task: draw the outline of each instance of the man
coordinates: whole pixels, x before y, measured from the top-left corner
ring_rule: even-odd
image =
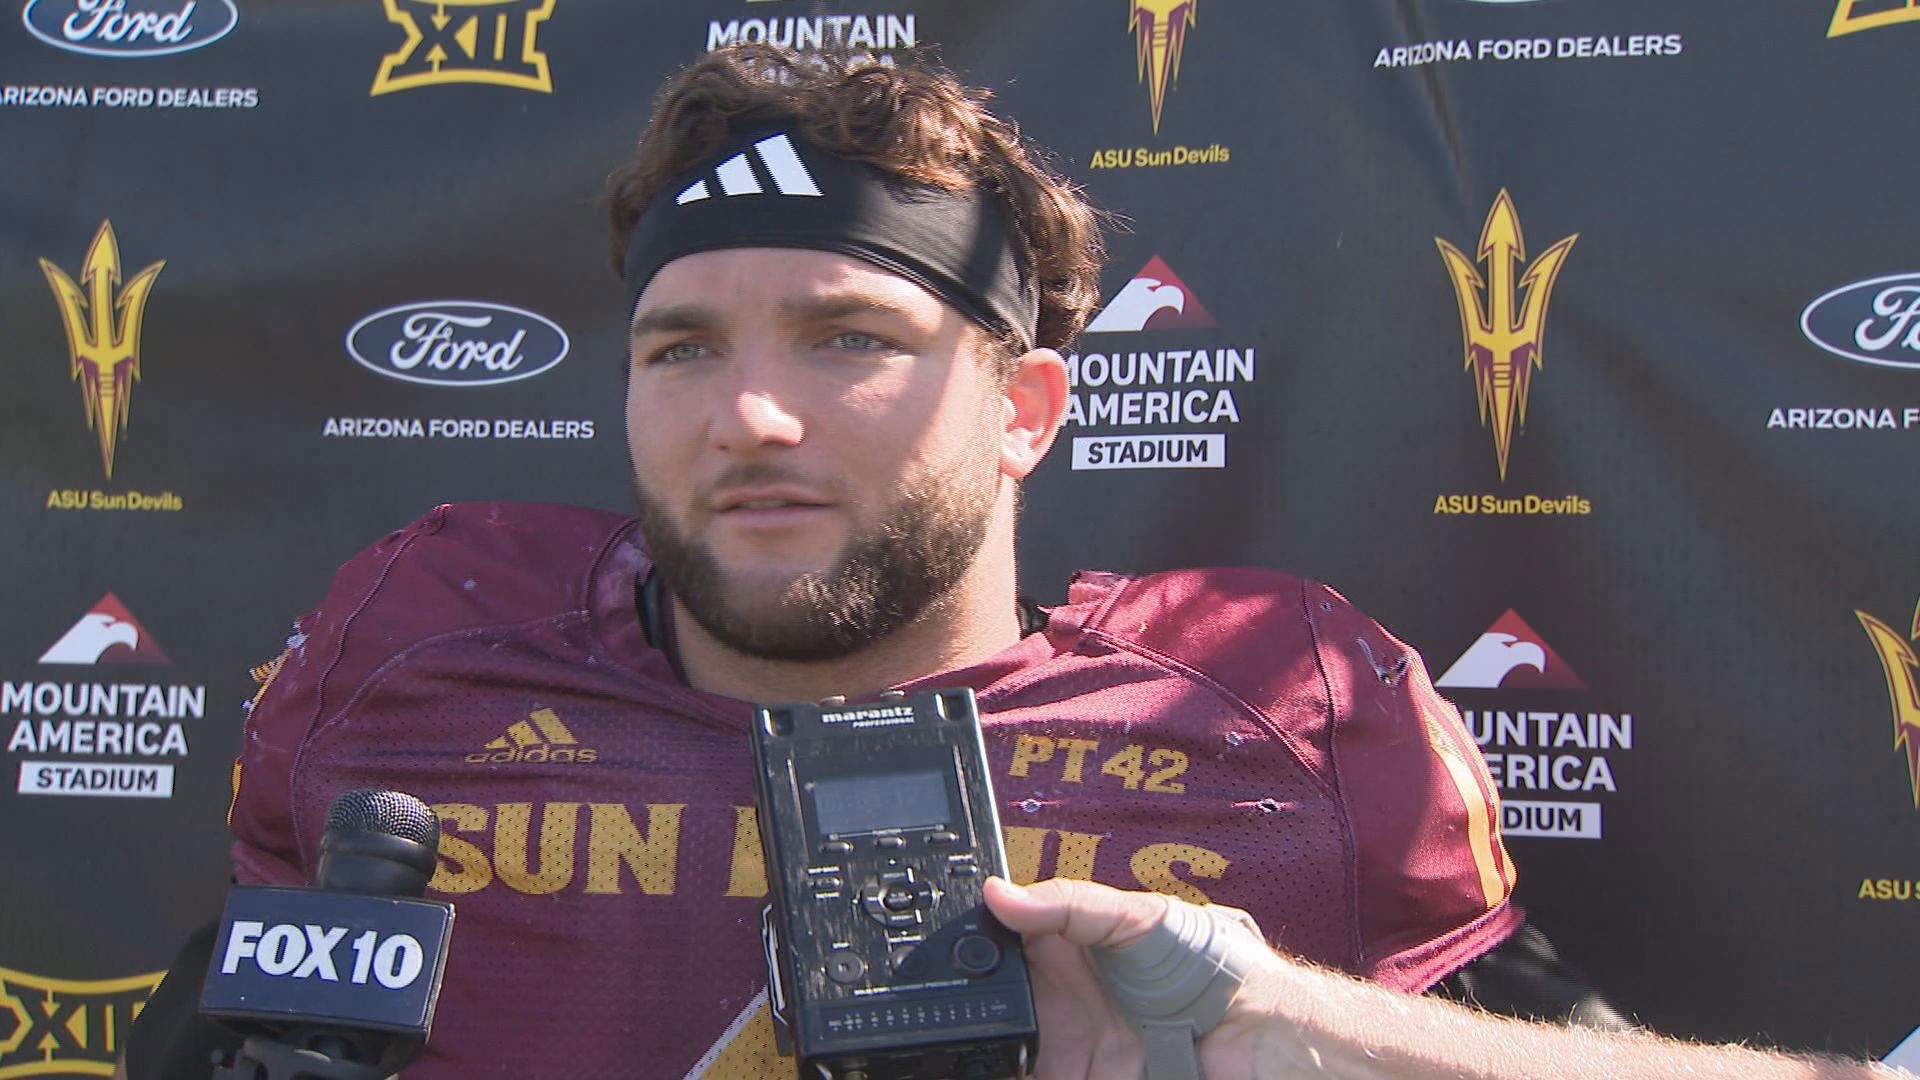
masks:
[[[492,504],[442,507],[351,560],[268,672],[247,726],[231,817],[236,880],[279,885],[309,880],[328,801],[354,786],[409,790],[435,806],[444,828],[433,892],[460,910],[432,1041],[408,1077],[777,1075],[756,917],[766,884],[752,807],[746,728],[752,705],[960,685],[978,692],[1016,877],[1082,877],[1247,909],[1285,952],[1406,992],[1443,985],[1539,1015],[1612,1014],[1555,972],[1516,981],[1494,950],[1521,928],[1492,787],[1472,741],[1411,651],[1325,586],[1268,571],[1182,571],[1137,579],[1087,572],[1046,612],[1015,599],[1014,520],[1019,488],[1053,443],[1067,402],[1063,350],[1098,302],[1098,218],[974,93],[937,74],[806,60],[751,46],[712,54],[669,83],[632,161],[611,183],[614,260],[628,286],[627,416],[638,521],[578,508]],[[136,1078],[192,995],[190,951],[150,1007],[128,1057]],[[1074,1034],[1043,1027],[1042,1071],[1074,1052]]]

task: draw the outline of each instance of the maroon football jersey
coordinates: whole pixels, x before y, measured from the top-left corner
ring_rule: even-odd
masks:
[[[230,816],[239,881],[295,885],[310,880],[329,802],[344,789],[370,787],[413,792],[436,808],[444,828],[430,896],[453,901],[458,915],[432,1039],[408,1077],[769,1076],[792,1068],[774,1059],[757,914],[766,887],[751,781],[747,703],[691,690],[644,637],[634,597],[649,560],[632,521],[596,510],[521,504],[445,505],[348,562],[318,609],[304,618],[250,712]],[[1246,908],[1281,950],[1400,989],[1418,992],[1499,942],[1518,924],[1493,785],[1453,708],[1436,695],[1417,656],[1327,587],[1265,570],[1176,571],[1137,579],[1083,572],[1044,628],[983,663],[901,687],[971,686],[977,693],[1014,878],[1072,876]]]

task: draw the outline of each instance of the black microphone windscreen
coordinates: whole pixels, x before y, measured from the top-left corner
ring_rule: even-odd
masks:
[[[416,797],[402,792],[365,789],[346,791],[336,798],[328,810],[326,829],[377,833],[395,836],[432,848],[437,848],[440,828],[438,818],[426,804]]]

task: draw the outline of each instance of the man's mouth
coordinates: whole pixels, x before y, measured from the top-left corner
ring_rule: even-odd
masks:
[[[720,494],[711,501],[716,514],[823,508],[828,502],[811,492],[795,489],[763,489],[738,489]]]

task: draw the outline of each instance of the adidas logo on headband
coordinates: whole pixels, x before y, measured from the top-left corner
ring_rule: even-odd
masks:
[[[754,168],[756,160],[779,195],[821,197],[822,193],[786,134],[782,133],[759,140],[746,150],[723,161],[714,170],[721,194],[726,197],[763,194],[765,190]],[[700,179],[687,187],[676,197],[676,203],[682,205],[706,199],[713,195],[708,179]]]
[[[858,258],[920,285],[988,330],[1016,337],[1028,348],[1035,339],[1039,302],[1011,198],[984,185],[951,190],[913,182],[878,165],[810,143],[799,120],[788,117],[730,129],[708,154],[662,187],[631,227],[622,267],[629,318],[653,277],[670,262],[697,253],[729,248],[802,248]]]

